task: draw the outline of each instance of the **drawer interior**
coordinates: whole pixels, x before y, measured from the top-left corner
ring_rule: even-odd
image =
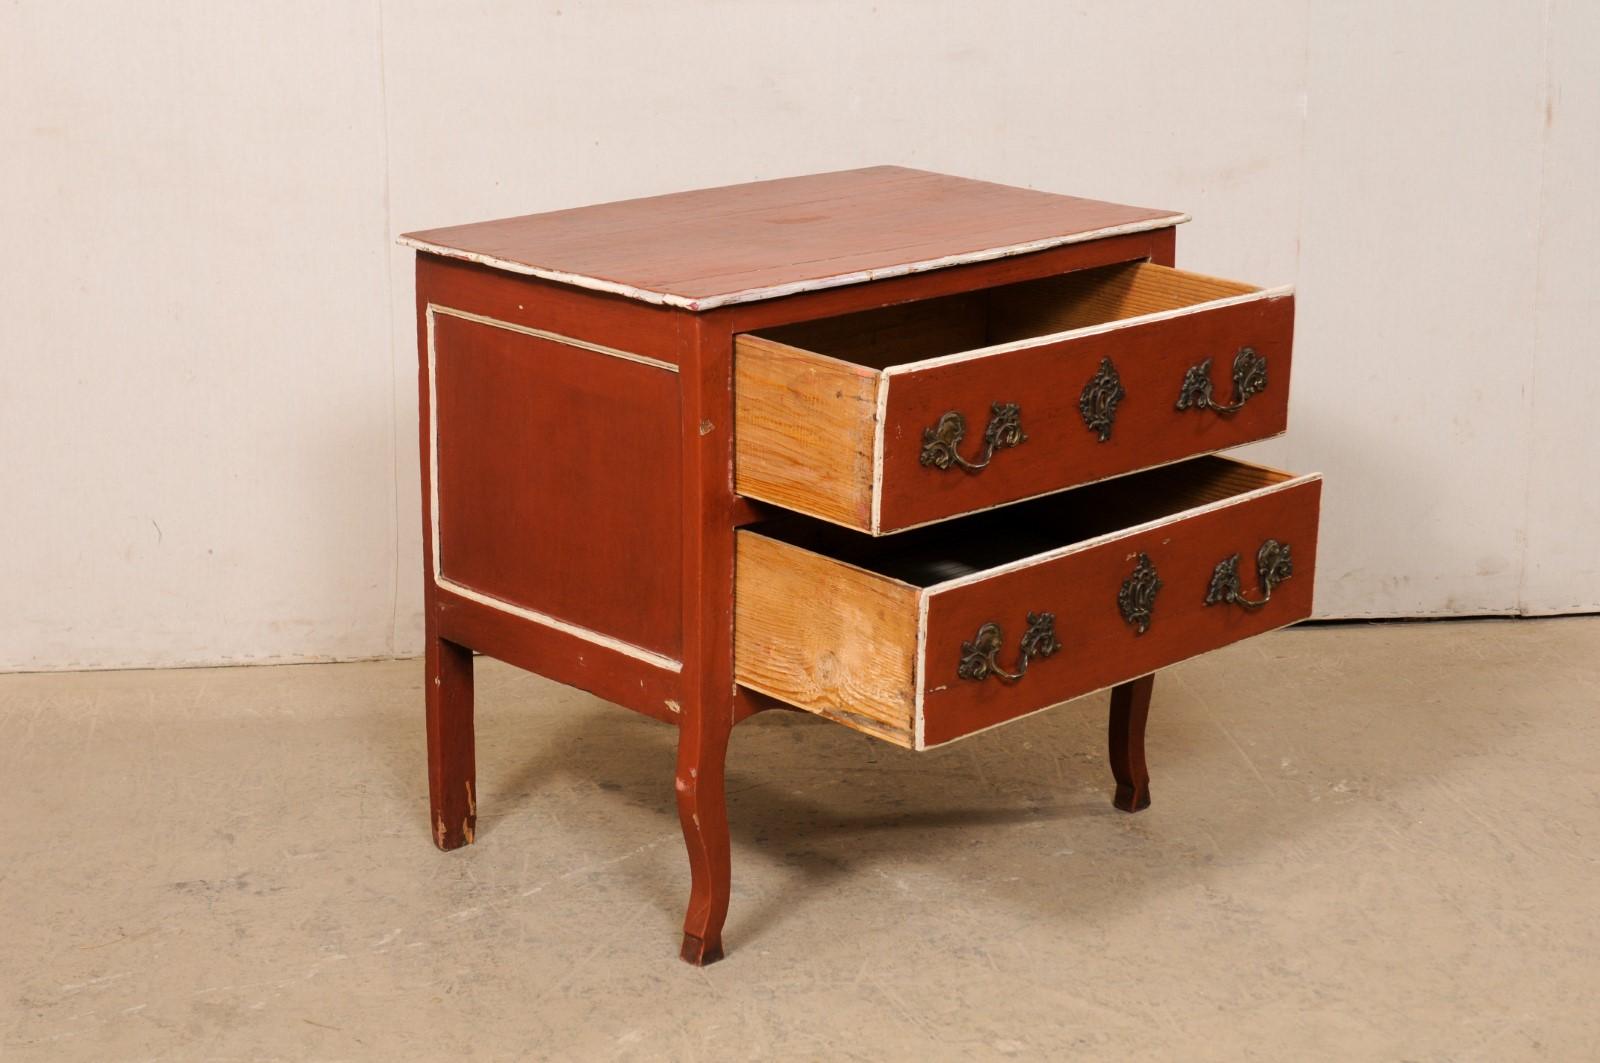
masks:
[[[785,514],[752,527],[762,534],[915,587],[928,587],[1159,519],[1292,479],[1291,473],[1213,456],[1207,456],[888,536],[876,537],[796,514]]]
[[[1074,331],[1121,320],[1190,307],[1260,291],[1255,286],[1143,262],[1130,262],[1080,271],[1039,280],[886,307],[765,330],[757,335],[875,370],[939,356]]]

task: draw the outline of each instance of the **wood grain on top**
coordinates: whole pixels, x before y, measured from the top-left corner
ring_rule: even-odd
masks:
[[[685,192],[405,234],[401,242],[422,250],[649,302],[700,310],[1028,252],[1088,239],[1171,226],[1187,219],[1186,215],[1065,196],[893,166],[882,166]]]

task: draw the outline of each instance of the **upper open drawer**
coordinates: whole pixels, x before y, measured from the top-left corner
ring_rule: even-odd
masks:
[[[1293,317],[1291,289],[1265,289],[1139,261],[778,328],[736,338],[736,488],[741,494],[878,535],[1274,436],[1286,428]]]

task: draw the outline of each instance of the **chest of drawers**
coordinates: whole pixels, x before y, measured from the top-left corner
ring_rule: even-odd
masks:
[[[427,646],[426,716],[434,841],[445,850],[472,842],[476,812],[471,654],[486,653],[678,727],[676,794],[692,877],[681,956],[694,964],[719,959],[731,877],[723,763],[734,724],[771,707],[808,711],[905,748],[928,749],[1093,691],[1112,688],[1109,747],[1118,807],[1133,812],[1149,804],[1142,735],[1157,668],[1306,617],[1311,607],[1321,481],[1215,455],[1285,429],[1292,350],[1293,294],[1174,269],[1174,233],[1181,216],[886,166],[671,195],[415,233],[419,362]]]

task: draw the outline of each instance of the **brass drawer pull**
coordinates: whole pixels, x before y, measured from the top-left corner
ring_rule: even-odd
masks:
[[[945,470],[957,466],[970,472],[980,471],[989,464],[996,450],[1018,446],[1027,439],[1020,427],[1020,408],[1018,404],[997,402],[991,406],[991,417],[984,434],[984,447],[978,460],[969,462],[956,451],[966,432],[965,418],[957,411],[946,412],[935,427],[924,429],[920,461],[922,465]]]
[[[1101,360],[1098,370],[1081,392],[1079,405],[1080,413],[1087,427],[1098,434],[1098,441],[1104,443],[1109,439],[1114,423],[1117,405],[1127,395],[1110,357],[1106,357]]]
[[[1117,598],[1119,609],[1125,621],[1135,628],[1135,635],[1142,635],[1147,631],[1151,622],[1155,598],[1163,585],[1153,564],[1147,554],[1140,552],[1133,572],[1121,585]]]
[[[1177,410],[1196,409],[1210,409],[1219,414],[1230,415],[1241,410],[1250,397],[1265,390],[1267,386],[1267,365],[1265,357],[1249,347],[1241,347],[1235,357],[1232,368],[1233,400],[1230,404],[1220,404],[1215,400],[1211,378],[1212,359],[1208,357],[1187,370],[1176,405]]]
[[[1248,598],[1241,590],[1238,566],[1240,555],[1236,553],[1215,565],[1204,605],[1235,604],[1249,610],[1259,609],[1270,600],[1274,587],[1293,576],[1293,568],[1290,545],[1268,538],[1261,546],[1256,556],[1257,574],[1262,593],[1259,599]]]
[[[1062,648],[1054,632],[1054,613],[1027,613],[1028,626],[1021,640],[1019,657],[1015,672],[1009,672],[999,665],[997,658],[1004,637],[999,623],[987,622],[980,626],[974,640],[962,643],[962,657],[957,670],[960,679],[981,681],[992,675],[1005,683],[1014,683],[1023,677],[1032,659],[1051,656]]]

